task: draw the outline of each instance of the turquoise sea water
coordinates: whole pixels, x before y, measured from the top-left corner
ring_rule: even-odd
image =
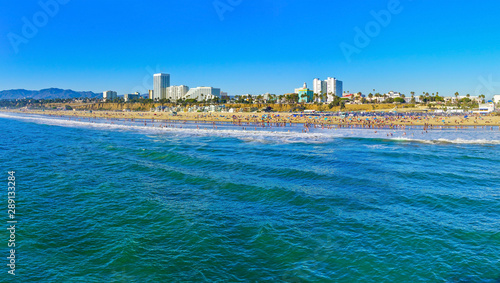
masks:
[[[426,134],[420,129],[407,130],[404,137],[400,131],[351,129],[337,130],[314,129],[308,134],[302,134],[300,125],[289,128],[266,128],[250,131],[237,126],[179,124],[164,128],[125,121],[92,121],[1,113],[0,168],[5,182],[2,203],[6,205],[7,170],[16,170],[17,212],[18,219],[16,280],[20,282],[500,282],[500,133],[499,129],[455,130],[434,130]],[[13,279],[7,274],[8,232],[3,228],[0,244],[2,280]],[[2,222],[7,226],[6,207]]]

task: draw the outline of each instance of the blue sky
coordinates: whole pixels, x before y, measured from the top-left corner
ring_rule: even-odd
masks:
[[[313,78],[336,77],[344,82],[344,90],[367,93],[374,92],[400,91],[406,93],[438,92],[442,95],[451,95],[457,91],[463,94],[500,94],[500,21],[497,16],[500,6],[499,1],[456,1],[398,0],[349,1],[315,0],[306,1],[280,0],[215,0],[149,1],[41,0],[42,3],[51,3],[48,15],[38,1],[1,1],[0,9],[0,89],[39,89],[51,87],[100,92],[106,90],[115,90],[122,94],[137,91],[144,92],[152,87],[152,72],[170,72],[172,85],[205,86],[219,87],[231,95],[248,93],[257,94],[268,92],[279,94],[291,92],[306,81],[311,87]],[[356,45],[356,27],[368,34],[369,42]],[[390,14],[390,20],[377,21],[372,13]],[[356,48],[356,52],[346,57],[341,45]],[[26,20],[37,28],[35,32],[27,28]]]

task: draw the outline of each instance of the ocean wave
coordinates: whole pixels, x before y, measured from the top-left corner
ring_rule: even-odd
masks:
[[[413,133],[417,135],[420,131],[405,130],[409,135],[403,136],[403,131],[387,130],[379,130],[375,132],[367,129],[337,129],[333,130],[315,129],[308,133],[298,132],[303,128],[299,126],[280,131],[260,128],[255,131],[251,125],[247,131],[243,127],[228,124],[218,127],[224,129],[213,129],[211,125],[202,124],[198,129],[195,122],[184,124],[174,123],[175,127],[155,127],[148,125],[133,125],[118,121],[111,123],[100,120],[96,122],[86,121],[69,120],[64,118],[42,116],[44,115],[29,115],[13,113],[0,113],[0,118],[23,120],[35,123],[66,127],[99,129],[137,132],[149,135],[174,134],[178,136],[195,136],[206,137],[210,136],[236,138],[246,142],[267,143],[329,143],[339,139],[347,138],[399,142],[410,142],[428,144],[467,144],[496,145],[500,144],[500,136],[499,132],[479,131],[431,131],[422,138],[407,137]],[[162,123],[160,120],[155,123]]]
[[[495,145],[500,144],[500,140],[495,140],[479,139],[469,140],[460,138],[452,139],[441,138],[435,139],[419,139],[409,138],[399,137],[397,138],[388,138],[387,140],[393,141],[414,142],[429,144],[488,144]]]
[[[178,123],[176,127],[157,127],[137,125],[115,124],[95,122],[78,121],[47,117],[35,116],[7,115],[9,114],[0,113],[0,118],[20,119],[35,123],[67,127],[94,128],[110,130],[115,130],[132,131],[152,134],[173,133],[178,135],[180,134],[190,136],[207,136],[230,137],[238,138],[248,142],[259,142],[264,143],[274,141],[278,138],[280,142],[287,143],[301,143],[305,142],[312,143],[322,143],[331,142],[334,136],[323,133],[301,133],[293,131],[280,131],[260,130],[256,131],[248,130],[224,129],[215,129],[186,127],[182,128]],[[195,124],[188,124],[192,126]]]

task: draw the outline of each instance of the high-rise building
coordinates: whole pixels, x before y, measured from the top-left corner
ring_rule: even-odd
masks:
[[[319,94],[317,95],[322,95],[327,93],[327,81],[323,81],[317,78],[313,80],[313,89],[314,93]]]
[[[154,100],[166,99],[167,97],[167,89],[170,85],[170,74],[159,73],[158,74],[154,74],[154,89],[153,96]]]
[[[153,99],[154,97],[154,93],[153,95],[154,91],[153,90],[149,90],[149,94],[148,97],[149,99]]]
[[[334,100],[334,96],[342,97],[343,89],[343,82],[336,79],[337,78],[332,78],[328,77],[326,81],[327,83],[327,102],[331,102]]]
[[[314,93],[321,94],[326,94],[327,96],[327,102],[331,102],[334,100],[334,96],[336,96],[341,97],[343,92],[343,82],[338,80],[335,78],[328,77],[327,80],[323,81],[319,79],[314,79],[313,84]]]
[[[107,100],[112,100],[117,98],[117,92],[113,91],[106,91],[104,92],[103,93],[103,99],[106,103]]]

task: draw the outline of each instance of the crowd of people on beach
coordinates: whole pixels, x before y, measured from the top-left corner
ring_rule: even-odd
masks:
[[[122,122],[135,124],[139,123],[146,127],[171,128],[181,128],[188,123],[198,130],[218,130],[220,125],[240,127],[244,131],[254,131],[269,130],[275,128],[281,128],[286,131],[289,127],[288,132],[299,126],[302,133],[309,133],[314,129],[330,130],[343,129],[362,129],[371,130],[376,134],[383,130],[400,131],[402,136],[407,136],[407,130],[421,130],[422,135],[431,130],[440,130],[453,128],[458,129],[487,129],[494,130],[494,126],[487,126],[483,123],[477,123],[485,118],[480,116],[469,117],[465,116],[456,116],[446,117],[420,113],[388,114],[381,113],[365,115],[367,113],[340,113],[336,115],[314,115],[287,113],[270,113],[261,115],[253,114],[235,114],[203,113],[189,116],[180,114],[172,115],[168,113],[140,113],[94,112],[93,115],[67,115],[58,113],[48,115],[82,121],[87,120],[92,123],[105,123],[114,124]],[[384,131],[385,136],[392,137],[394,132]],[[500,126],[496,127],[500,130]]]

